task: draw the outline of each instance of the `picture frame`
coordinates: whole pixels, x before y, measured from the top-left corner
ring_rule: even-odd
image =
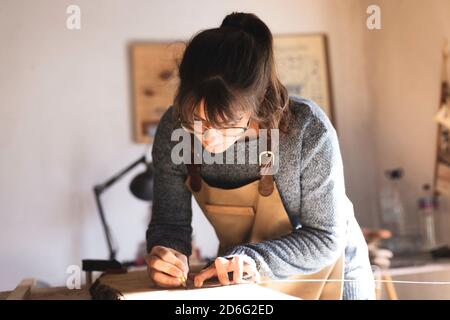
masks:
[[[328,50],[328,41],[325,34],[320,33],[316,34],[287,34],[274,36],[274,54],[277,67],[277,72],[280,80],[287,89],[290,95],[298,96],[312,100],[322,108],[332,123],[336,127],[331,87],[330,70],[330,66]]]

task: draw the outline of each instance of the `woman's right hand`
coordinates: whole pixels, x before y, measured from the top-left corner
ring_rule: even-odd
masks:
[[[174,249],[162,246],[154,246],[146,258],[147,268],[148,275],[156,285],[163,287],[177,287],[181,285],[180,277],[187,279],[189,269],[187,256]]]

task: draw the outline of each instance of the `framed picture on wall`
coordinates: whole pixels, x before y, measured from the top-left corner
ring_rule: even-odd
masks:
[[[330,119],[334,126],[336,126],[332,103],[331,85],[329,69],[327,37],[323,34],[294,34],[290,35],[280,35],[274,36],[274,51],[275,59],[280,80],[286,87],[290,95],[295,95],[310,99],[317,103],[325,112]]]
[[[152,141],[152,134],[165,111],[173,104],[173,100],[178,83],[178,68],[186,43],[179,40],[179,42],[167,42],[135,43],[131,45],[132,90],[133,94],[133,110],[134,140],[139,143],[148,143]],[[332,105],[332,100],[327,47],[327,40],[325,34],[293,34],[291,35],[274,35],[274,54],[280,80],[288,90],[289,94],[311,99],[323,108],[333,124],[336,127]]]
[[[186,45],[182,42],[167,42],[163,43],[157,42],[155,43],[135,43],[130,46],[131,54],[133,112],[134,140],[138,143],[148,143],[152,142],[152,135],[160,119],[164,113],[172,103],[178,83],[178,66]]]

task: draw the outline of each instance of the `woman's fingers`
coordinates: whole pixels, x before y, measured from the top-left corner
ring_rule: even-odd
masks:
[[[165,287],[176,287],[181,285],[179,278],[171,276],[157,270],[148,268],[148,273],[151,279],[160,286]]]
[[[222,257],[215,258],[214,264],[197,274],[194,279],[194,283],[196,287],[201,287],[204,281],[215,276],[217,276],[221,285],[228,285],[231,283],[247,283],[254,282],[259,283],[261,282],[261,278],[254,261],[249,257],[241,255],[237,255],[229,259]],[[251,276],[251,280],[244,280],[244,272]],[[233,273],[233,278],[231,282],[228,275],[229,271]]]
[[[228,275],[228,271],[232,271],[232,267],[233,267],[232,263],[228,259],[221,257],[219,257],[215,259],[215,264],[214,262],[217,271],[217,275],[220,283],[223,285],[229,285],[230,281]],[[231,270],[228,269],[231,267]]]
[[[239,255],[232,257],[231,261],[233,265],[233,283],[246,283],[255,282],[260,283],[261,279],[254,260],[246,256]],[[250,275],[250,279],[243,280],[245,272],[249,277]]]
[[[195,287],[200,287],[202,286],[204,281],[217,275],[217,271],[216,270],[215,265],[213,265],[207,268],[208,269],[203,270],[197,274],[194,278],[194,283]]]
[[[251,258],[249,256],[241,255],[242,259],[244,260],[244,272],[251,276],[251,281],[258,283],[262,282],[261,281],[261,277],[256,265],[255,261]]]
[[[152,250],[150,254],[151,255],[155,255],[159,257],[163,260],[175,266],[184,272],[186,268],[185,267],[185,263],[180,258],[175,255],[173,251],[168,248],[160,246],[155,246]]]
[[[181,270],[177,267],[172,264],[169,263],[156,256],[151,256],[146,259],[147,261],[148,266],[149,266],[157,271],[163,272],[170,275],[174,277],[179,277],[183,276],[183,271]]]
[[[197,287],[201,287],[204,281],[215,276],[218,276],[219,281],[222,285],[226,285],[230,284],[228,276],[228,272],[232,270],[232,266],[228,259],[222,257],[218,257],[211,266],[197,274],[194,279],[194,285]]]
[[[259,283],[261,282],[261,278],[260,274],[257,270],[256,265],[252,264],[244,264],[244,270],[247,274],[251,276],[251,281],[248,282],[254,282]]]
[[[176,251],[174,253],[176,257],[180,259],[183,263],[183,268],[181,269],[184,273],[184,275],[187,279],[189,268],[188,260],[186,256],[186,255],[180,253]]]
[[[154,246],[146,259],[148,273],[151,279],[159,286],[167,287],[180,286],[182,277],[187,278],[189,267],[187,257],[183,254],[173,249],[161,246]]]
[[[244,263],[243,259],[239,258],[239,256],[234,256],[231,261],[233,265],[233,283],[240,283],[243,281],[244,267]]]

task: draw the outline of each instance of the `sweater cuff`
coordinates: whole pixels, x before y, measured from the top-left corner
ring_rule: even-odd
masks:
[[[177,239],[157,239],[155,240],[147,240],[147,253],[149,253],[153,247],[158,245],[170,248],[175,250],[183,254],[188,258],[189,258],[192,252],[192,248],[191,245]]]

